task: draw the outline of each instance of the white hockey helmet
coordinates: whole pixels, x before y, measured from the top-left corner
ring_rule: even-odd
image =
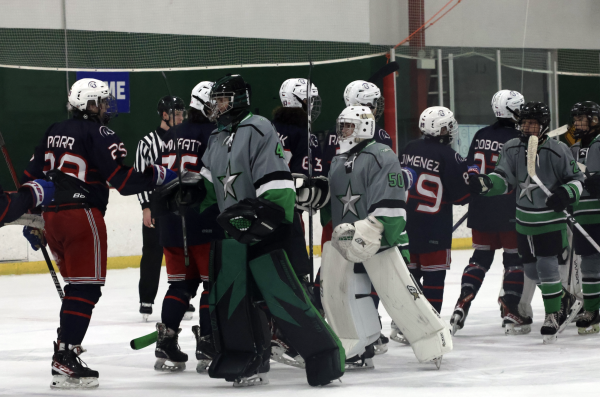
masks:
[[[109,86],[104,82],[100,80],[91,78],[84,78],[75,82],[72,86],[68,96],[68,102],[70,108],[84,113],[86,119],[90,113],[88,111],[88,104],[91,100],[99,109],[102,102],[106,105],[102,123],[107,124],[110,118],[116,117],[117,111],[116,101],[110,93]]]
[[[516,91],[506,90],[501,90],[494,95],[491,102],[491,106],[497,118],[511,118],[516,121],[518,120],[519,113],[521,105],[525,104],[523,95]]]
[[[445,107],[439,106],[434,106],[426,109],[421,114],[419,120],[419,128],[426,138],[439,139],[439,142],[447,144],[451,143],[455,135],[458,131],[458,124],[452,111]],[[443,134],[445,128],[448,134]]]
[[[384,107],[384,98],[382,97],[380,89],[374,84],[363,80],[356,80],[347,85],[344,92],[344,99],[346,106],[369,106],[377,121],[383,113]]]
[[[305,101],[307,97],[307,80],[302,78],[291,78],[284,81],[279,90],[279,94],[281,102],[284,107],[299,108],[303,108],[306,112],[306,106]],[[321,112],[321,99],[319,95],[317,87],[311,82],[311,119],[313,122],[317,119]]]
[[[337,119],[336,124],[336,133],[338,137],[338,141],[340,146],[340,153],[344,153],[352,149],[358,143],[366,139],[372,139],[375,132],[375,119],[369,107],[365,106],[349,106],[343,110]]]
[[[215,82],[209,81],[202,81],[196,85],[193,89],[191,93],[191,97],[190,104],[191,107],[201,111],[207,119],[211,110],[210,97],[210,93],[213,86]]]

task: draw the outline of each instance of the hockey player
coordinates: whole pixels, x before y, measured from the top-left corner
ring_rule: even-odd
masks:
[[[177,210],[178,214],[168,213],[154,215],[159,217],[160,244],[164,250],[169,286],[163,301],[161,316],[162,322],[157,324],[158,339],[155,351],[156,360],[155,369],[161,371],[184,371],[188,356],[179,349],[178,340],[179,326],[190,304],[190,299],[195,296],[200,283],[206,284],[200,300],[200,327],[194,325],[193,330],[197,340],[197,372],[205,372],[214,352],[211,335],[210,314],[208,310],[208,274],[210,247],[210,241],[224,238],[222,230],[216,223],[216,217],[219,213],[217,205],[204,211],[201,216],[198,211],[180,206],[170,210]],[[188,119],[181,124],[170,129],[163,137],[164,144],[159,157],[163,165],[174,171],[187,172],[186,179],[196,176],[195,180],[200,183],[199,173],[202,167],[202,159],[210,135],[215,126],[207,118],[209,108],[210,92],[214,82],[204,81],[196,85],[192,91]],[[181,216],[185,216],[186,232],[186,242],[189,264],[186,268]],[[175,194],[179,193],[179,188],[166,185],[153,193],[159,195],[165,190],[174,190]],[[180,183],[177,178],[172,184]],[[167,359],[172,365],[166,364]]]
[[[28,211],[39,206],[47,206],[51,201],[54,194],[54,183],[42,179],[38,179],[24,184],[17,193],[5,193],[0,185],[0,226],[12,222],[16,220]]]
[[[143,211],[143,218],[142,235],[143,239],[142,256],[140,263],[140,278],[139,285],[140,311],[145,322],[152,311],[152,307],[158,289],[163,252],[158,240],[158,232],[155,228],[155,217],[151,217],[150,202],[151,191],[139,193],[138,198]],[[184,118],[185,105],[182,99],[172,96],[165,96],[158,101],[157,112],[161,119],[159,127],[145,136],[139,141],[136,153],[134,168],[137,172],[142,172],[147,168],[160,163],[158,158],[162,145],[164,136],[170,128],[181,123]]]
[[[407,199],[407,231],[409,239],[410,262],[408,266],[411,273],[417,281],[422,280],[423,291],[426,298],[439,313],[442,307],[446,271],[450,269],[452,236],[452,205],[465,205],[470,197],[467,183],[467,164],[463,158],[450,147],[454,134],[458,131],[458,124],[450,110],[444,107],[434,106],[423,111],[419,120],[419,127],[424,137],[408,143],[400,157],[402,166],[412,168],[416,173],[416,179]]]
[[[439,363],[440,355],[452,349],[448,329],[428,304],[419,298],[419,291],[412,280],[404,262],[408,260],[408,252],[404,252],[404,260],[399,249],[407,244],[408,238],[404,230],[406,223],[406,193],[404,187],[404,176],[397,157],[388,146],[375,142],[373,138],[376,129],[374,117],[367,106],[348,106],[336,120],[341,154],[334,157],[329,173],[331,201],[330,212],[334,228],[331,243],[325,243],[321,273],[321,292],[323,304],[329,322],[342,341],[349,357],[347,366],[372,367],[373,343],[379,339],[381,329],[376,306],[370,298],[371,282],[378,292],[386,310],[412,341],[415,353],[421,362],[435,360]],[[413,322],[413,316],[420,316],[422,324],[428,324],[426,333]],[[431,349],[425,354],[422,348],[425,343],[431,343]],[[412,303],[419,299],[419,304]]]
[[[554,139],[548,139],[547,134],[550,121],[550,112],[548,106],[540,102],[528,102],[520,109],[519,122],[521,132],[520,137],[508,141],[502,148],[495,170],[490,175],[478,174],[469,176],[469,186],[472,193],[493,196],[507,193],[516,188],[517,209],[516,214],[516,228],[518,235],[518,250],[523,262],[526,276],[535,281],[542,293],[546,315],[541,331],[544,343],[554,343],[558,335],[576,315],[582,304],[563,288],[559,271],[559,258],[566,245],[566,215],[564,211],[569,205],[577,205],[582,191],[583,176],[567,146]],[[540,180],[552,194],[548,197],[531,178],[528,174],[526,153],[530,136],[537,136],[539,140],[536,169]]]
[[[107,253],[107,234],[103,216],[106,210],[109,194],[108,182],[123,195],[130,195],[149,190],[173,179],[177,174],[159,165],[152,166],[143,173],[135,172],[133,168],[123,165],[123,159],[127,152],[123,144],[114,132],[106,126],[116,108],[112,107],[108,84],[97,79],[81,79],[74,83],[67,98],[74,118],[53,124],[46,132],[25,172],[24,180],[40,179],[47,175],[54,183],[56,191],[53,202],[44,208],[45,236],[66,284],[60,314],[59,335],[52,361],[52,388],[86,388],[98,386],[98,373],[84,365],[79,356],[85,350],[80,346],[90,322],[92,312],[101,295],[101,286],[105,284]]]
[[[295,200],[294,186],[281,143],[271,123],[262,117],[253,115],[249,110],[250,100],[246,84],[240,75],[229,75],[217,81],[211,92],[213,107],[211,118],[217,122],[217,130],[210,137],[207,149],[202,159],[204,166],[202,171],[207,191],[201,210],[217,202],[221,213],[218,218],[219,223],[231,237],[215,244],[212,255],[210,305],[217,354],[209,367],[209,375],[242,385],[268,383],[266,376],[269,367],[270,347],[270,332],[265,314],[258,307],[258,301],[263,301],[277,325],[305,361],[308,383],[313,386],[328,384],[344,374],[344,351],[337,336],[331,331],[308,299],[286,255],[292,228]]]
[[[453,334],[464,326],[472,301],[474,300],[493,261],[495,250],[503,248],[504,279],[503,284],[504,296],[499,299],[503,308],[507,334],[525,334],[531,332],[531,317],[524,317],[519,313],[518,306],[522,295],[524,278],[523,266],[518,254],[515,223],[516,200],[514,189],[510,194],[494,197],[472,196],[469,205],[468,226],[472,231],[474,253],[464,270],[461,283],[461,291],[451,319]],[[477,164],[473,169],[475,173],[489,174],[493,171],[501,149],[505,143],[519,135],[516,125],[520,108],[524,101],[523,95],[515,91],[501,90],[493,96],[491,106],[497,119],[496,123],[479,130],[475,135],[471,144],[467,158],[467,164]]]
[[[600,143],[597,138],[600,131],[600,107],[596,102],[587,101],[574,104],[571,111],[571,124],[574,128],[574,137],[580,140],[570,148],[576,161],[585,166],[585,173],[588,177],[584,184],[584,189],[578,204],[573,206],[573,213],[576,219],[596,242],[600,241],[600,203],[598,199],[600,195]],[[575,232],[573,240],[573,247],[576,253],[581,256],[582,286],[584,299],[583,304],[585,312],[576,322],[579,334],[599,333],[600,329],[600,318],[599,314],[600,302],[600,254],[595,249],[579,232]]]

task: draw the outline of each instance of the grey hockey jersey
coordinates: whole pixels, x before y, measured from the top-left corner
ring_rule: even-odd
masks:
[[[600,141],[597,135],[588,146],[582,147],[581,141],[575,143],[571,148],[572,153],[576,161],[586,166],[587,173],[594,174],[600,171]],[[574,214],[577,221],[581,224],[600,224],[600,200],[591,197],[588,192],[584,189],[578,204],[574,205]]]

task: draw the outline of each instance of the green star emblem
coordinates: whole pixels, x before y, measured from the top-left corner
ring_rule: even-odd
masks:
[[[223,193],[224,195],[223,200],[225,200],[229,194],[231,196],[237,201],[237,198],[234,187],[234,184],[239,175],[243,173],[241,172],[231,174],[230,162],[226,169],[226,175],[218,177],[219,181],[223,184]]]
[[[539,188],[539,187],[536,183],[532,182],[530,177],[529,174],[525,180],[525,181],[519,183],[519,186],[521,190],[519,198],[520,199],[525,196],[526,196],[528,200],[532,203],[533,203],[532,192],[534,189]]]
[[[343,207],[343,218],[349,211],[357,217],[359,216],[355,205],[360,200],[361,196],[360,194],[356,194],[356,195],[352,193],[351,185],[349,182],[347,190],[345,195],[336,196],[338,200],[342,201]]]

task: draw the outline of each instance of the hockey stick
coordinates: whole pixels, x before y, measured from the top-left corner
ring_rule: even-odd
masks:
[[[452,232],[456,231],[461,224],[468,218],[468,212],[467,212],[455,223],[453,227]]]
[[[17,219],[11,222],[6,223],[5,225],[17,225],[28,226],[36,229],[40,229],[40,230],[44,229],[45,224],[42,216],[38,215],[29,214],[25,214]]]
[[[57,277],[49,256],[45,246],[41,245],[40,244],[40,248],[43,255],[58,294],[62,301],[64,294],[59,281]],[[16,175],[16,173],[13,166],[3,137],[0,131],[0,146],[8,167],[14,183],[18,191],[21,186]]]
[[[529,137],[527,156],[527,171],[529,176],[549,198],[552,194],[548,189],[541,181],[537,175],[535,170],[538,144],[538,137],[533,135]],[[575,227],[588,241],[600,254],[600,247],[583,228],[566,209],[563,211],[567,218],[567,223],[571,228]]]
[[[554,137],[562,135],[568,131],[568,125],[564,125],[560,127],[547,133],[547,136],[550,137]]]
[[[139,350],[157,342],[158,336],[157,330],[153,332],[130,341],[130,347],[134,350]]]
[[[379,80],[381,80],[388,75],[398,70],[399,70],[399,66],[397,62],[393,60],[393,62],[388,63],[377,71],[367,80],[368,82],[376,84]]]
[[[311,143],[312,133],[312,105],[311,98],[312,84],[311,77],[313,66],[312,62],[309,58],[309,69],[307,85],[307,102],[308,140],[307,144],[308,148],[307,156],[308,164],[308,185],[309,191],[312,187],[312,179],[313,175]],[[308,204],[309,209],[308,213],[309,233],[309,250],[310,272],[310,284],[314,283],[314,267],[313,244],[313,212],[312,199]]]

